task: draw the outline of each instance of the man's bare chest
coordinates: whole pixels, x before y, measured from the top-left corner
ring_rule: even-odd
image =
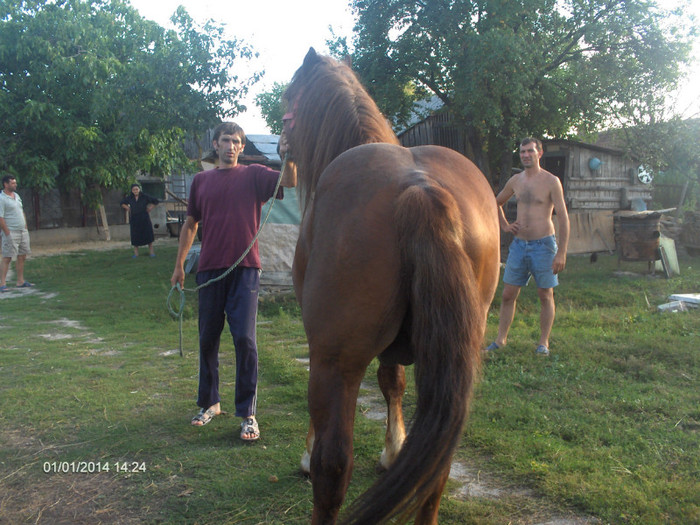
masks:
[[[523,206],[527,207],[534,206],[536,207],[550,204],[551,200],[549,196],[549,192],[542,188],[537,188],[530,185],[523,185],[515,188],[515,196],[518,206]]]

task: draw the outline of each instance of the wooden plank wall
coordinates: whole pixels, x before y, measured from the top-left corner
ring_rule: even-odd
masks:
[[[632,199],[643,199],[648,205],[652,197],[652,185],[642,184],[637,177],[637,163],[617,153],[603,150],[591,149],[575,144],[550,144],[546,145],[546,155],[561,155],[567,158],[566,176],[564,182],[564,191],[570,211],[579,210],[616,210],[627,207]],[[602,161],[600,168],[594,171],[589,168],[589,160],[595,157]]]

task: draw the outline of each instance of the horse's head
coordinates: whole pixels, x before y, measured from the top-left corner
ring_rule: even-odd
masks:
[[[289,110],[288,114],[294,114],[294,107],[298,105],[298,101],[302,92],[304,85],[309,83],[309,77],[311,76],[316,65],[320,63],[321,57],[316,52],[312,46],[304,59],[302,66],[298,68],[294,75],[283,96],[283,100]]]
[[[397,145],[398,141],[389,124],[348,65],[329,57],[320,55],[311,47],[301,66],[295,73],[283,97],[287,110],[285,117],[285,132],[289,153],[298,167],[298,181],[303,209],[305,208],[323,170],[339,155],[352,147],[371,142],[389,142]]]

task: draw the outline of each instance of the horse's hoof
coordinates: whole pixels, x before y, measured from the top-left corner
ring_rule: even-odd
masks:
[[[389,470],[389,469],[395,458],[390,460],[387,453],[386,449],[384,449],[381,454],[380,459],[377,466],[377,471],[381,472]]]
[[[307,475],[310,475],[310,458],[311,460],[310,454],[306,451],[305,451],[302,457],[300,466],[301,472]]]

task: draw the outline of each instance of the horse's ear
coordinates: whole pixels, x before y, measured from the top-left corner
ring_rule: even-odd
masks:
[[[314,48],[312,47],[311,46],[305,58],[303,64],[305,66],[310,66],[317,62],[318,60],[318,56]]]

